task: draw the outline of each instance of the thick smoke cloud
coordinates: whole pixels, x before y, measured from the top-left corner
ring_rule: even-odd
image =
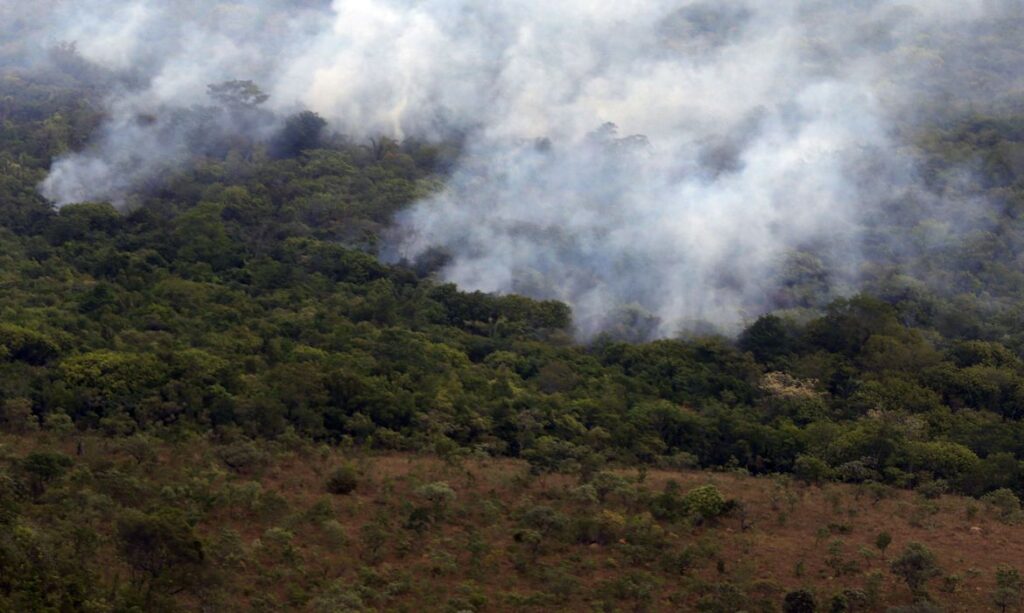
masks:
[[[727,330],[776,304],[795,263],[808,259],[832,295],[857,280],[861,226],[899,197],[926,198],[894,127],[950,107],[990,102],[1021,88],[1020,71],[1004,65],[1018,56],[987,60],[979,82],[968,84],[949,78],[949,62],[969,62],[957,50],[1003,24],[1020,22],[1022,8],[1016,0],[773,1],[625,0],[621,2],[516,0],[400,0],[270,1],[212,4],[187,0],[54,0],[39,40],[49,43],[74,40],[84,59],[132,78],[109,94],[109,119],[89,150],[56,161],[41,191],[58,204],[90,199],[119,200],[135,186],[187,157],[194,144],[177,110],[208,104],[206,84],[237,78],[257,80],[270,96],[266,108],[283,113],[308,107],[357,139],[383,133],[397,137],[442,138],[455,132],[466,137],[466,150],[446,189],[400,216],[389,238],[388,258],[412,260],[439,247],[451,257],[439,274],[465,288],[559,298],[573,305],[580,334],[587,336],[648,312],[646,334],[669,335],[701,321]],[[269,115],[262,120],[211,119],[224,130],[244,130],[264,139],[275,128]],[[0,0],[5,12],[17,5]]]

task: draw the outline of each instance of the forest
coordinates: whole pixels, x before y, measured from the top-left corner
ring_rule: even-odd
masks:
[[[0,81],[0,611],[306,610],[550,610],[847,611],[1018,610],[1024,591],[1019,573],[1024,459],[1024,113],[970,113],[907,128],[904,136],[931,191],[990,203],[951,221],[910,198],[868,231],[866,242],[881,246],[861,268],[861,286],[845,292],[811,251],[789,253],[771,312],[751,317],[735,337],[704,329],[650,341],[657,317],[639,307],[623,310],[602,334],[580,341],[569,304],[461,289],[436,275],[450,257],[442,248],[409,260],[379,258],[394,216],[443,187],[458,157],[471,154],[458,139],[346,138],[311,110],[291,114],[267,140],[218,130],[224,119],[260,122],[262,93],[251,80],[210,84],[209,100],[177,117],[191,145],[187,161],[132,188],[123,202],[78,202],[55,208],[37,190],[57,157],[86,148],[104,119],[104,83],[70,46],[62,46],[46,71],[6,70]]]

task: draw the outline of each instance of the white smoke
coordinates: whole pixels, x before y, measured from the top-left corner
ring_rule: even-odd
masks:
[[[215,5],[187,0],[57,0],[44,41],[75,40],[84,58],[113,70],[140,72],[146,86],[110,94],[111,117],[91,149],[56,161],[41,191],[58,204],[90,199],[117,199],[138,183],[189,155],[187,140],[165,138],[168,109],[205,103],[205,85],[234,78],[256,79],[270,95],[267,107],[284,112],[309,107],[352,136],[442,137],[454,130],[469,135],[466,152],[445,190],[401,215],[391,235],[391,257],[413,258],[439,246],[452,256],[440,275],[466,288],[558,298],[573,304],[580,332],[586,336],[614,324],[620,308],[636,303],[659,319],[655,334],[670,335],[686,324],[704,320],[728,329],[771,305],[786,258],[797,249],[811,250],[831,273],[834,292],[857,275],[859,227],[866,216],[879,215],[888,198],[918,190],[912,166],[892,133],[895,119],[906,120],[928,95],[952,91],[943,78],[943,43],[980,24],[1021,18],[1021,5],[1013,0],[920,0],[848,2],[836,0],[625,0],[613,3],[590,0],[373,0],[221,2]],[[140,112],[157,116],[153,123],[136,121]]]

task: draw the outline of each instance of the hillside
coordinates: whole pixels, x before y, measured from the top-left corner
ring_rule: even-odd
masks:
[[[1022,17],[976,27],[936,26],[902,44],[898,10],[834,49],[825,36],[783,45],[825,107],[822,120],[786,96],[711,135],[716,109],[703,109],[697,132],[664,134],[694,160],[654,148],[659,134],[619,136],[613,123],[589,125],[578,139],[509,138],[497,155],[474,118],[420,135],[345,134],[344,123],[288,102],[275,108],[257,82],[233,77],[204,84],[185,102],[141,95],[165,83],[138,66],[105,67],[67,41],[34,55],[18,40],[0,47],[0,611],[593,611],[1014,611],[1022,606],[1024,458],[1024,121],[1017,91]],[[881,100],[907,77],[929,111],[896,113],[893,125],[853,124],[872,133],[869,147],[845,123],[846,87],[831,88],[843,46],[886,51],[878,58],[934,67],[917,81],[905,66],[882,80]],[[680,63],[677,52],[712,67],[755,13],[705,10],[677,11],[637,53],[649,62]],[[743,299],[729,329],[674,298]],[[678,214],[687,237],[676,251],[620,227],[658,229]],[[479,279],[479,269],[502,255],[521,279]],[[676,175],[685,206],[652,212]],[[273,34],[295,3],[281,0],[258,26]],[[833,22],[833,9],[797,12],[802,29]],[[849,157],[827,148],[832,127],[854,141]],[[613,276],[612,299],[577,300]],[[244,34],[240,3],[217,13]],[[583,233],[548,222],[562,217],[593,222]],[[771,208],[757,223],[741,214],[752,201]],[[791,137],[812,152],[764,150]],[[333,14],[328,2],[295,2],[316,14]],[[756,169],[793,163],[765,179]],[[535,207],[541,220],[508,215]],[[18,32],[30,22],[10,22],[0,32]],[[757,182],[744,184],[748,158]],[[423,214],[428,204],[452,217]]]
[[[7,603],[14,611],[48,606],[106,610],[118,585],[141,587],[137,604],[147,611],[175,602],[190,610],[437,611],[655,610],[778,611],[788,593],[805,589],[825,611],[866,611],[912,603],[911,589],[891,567],[910,542],[926,543],[939,568],[923,587],[947,611],[993,610],[997,599],[996,571],[1018,564],[1024,535],[1016,524],[1021,510],[1006,514],[999,506],[953,495],[920,495],[880,485],[806,484],[782,475],[753,477],[743,473],[653,469],[601,471],[586,478],[532,474],[524,461],[458,456],[446,460],[415,454],[380,454],[313,445],[294,438],[272,443],[212,442],[196,437],[165,444],[141,435],[120,440],[68,433],[4,438],[0,444],[5,459],[22,462],[56,452],[71,462],[29,498],[12,506],[10,488],[3,491],[5,517],[19,526],[3,549],[7,586],[34,575],[33,590],[18,589]],[[687,492],[712,486],[732,507],[703,519],[687,510]],[[882,532],[893,536],[883,551],[876,542]],[[149,500],[145,515],[134,510],[138,500]]]

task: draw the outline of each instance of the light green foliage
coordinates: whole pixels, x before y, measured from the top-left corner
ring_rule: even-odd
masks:
[[[906,445],[910,464],[914,469],[930,471],[938,477],[946,479],[954,479],[973,468],[979,461],[977,455],[967,447],[963,445],[946,441],[933,441],[929,442],[911,442]]]
[[[695,488],[686,493],[682,500],[684,507],[692,514],[705,521],[712,520],[720,516],[726,510],[726,501],[716,487],[712,485],[703,485]]]
[[[2,423],[9,430],[15,432],[24,432],[38,430],[39,426],[39,422],[38,417],[33,413],[31,400],[24,398],[11,398],[4,401],[2,407]]]
[[[419,487],[414,492],[431,505],[435,517],[441,517],[446,514],[450,504],[456,500],[456,492],[445,482],[432,482]]]
[[[834,473],[830,466],[822,460],[813,456],[801,455],[795,461],[793,467],[794,476],[807,483],[820,483],[828,480],[832,477]]]

